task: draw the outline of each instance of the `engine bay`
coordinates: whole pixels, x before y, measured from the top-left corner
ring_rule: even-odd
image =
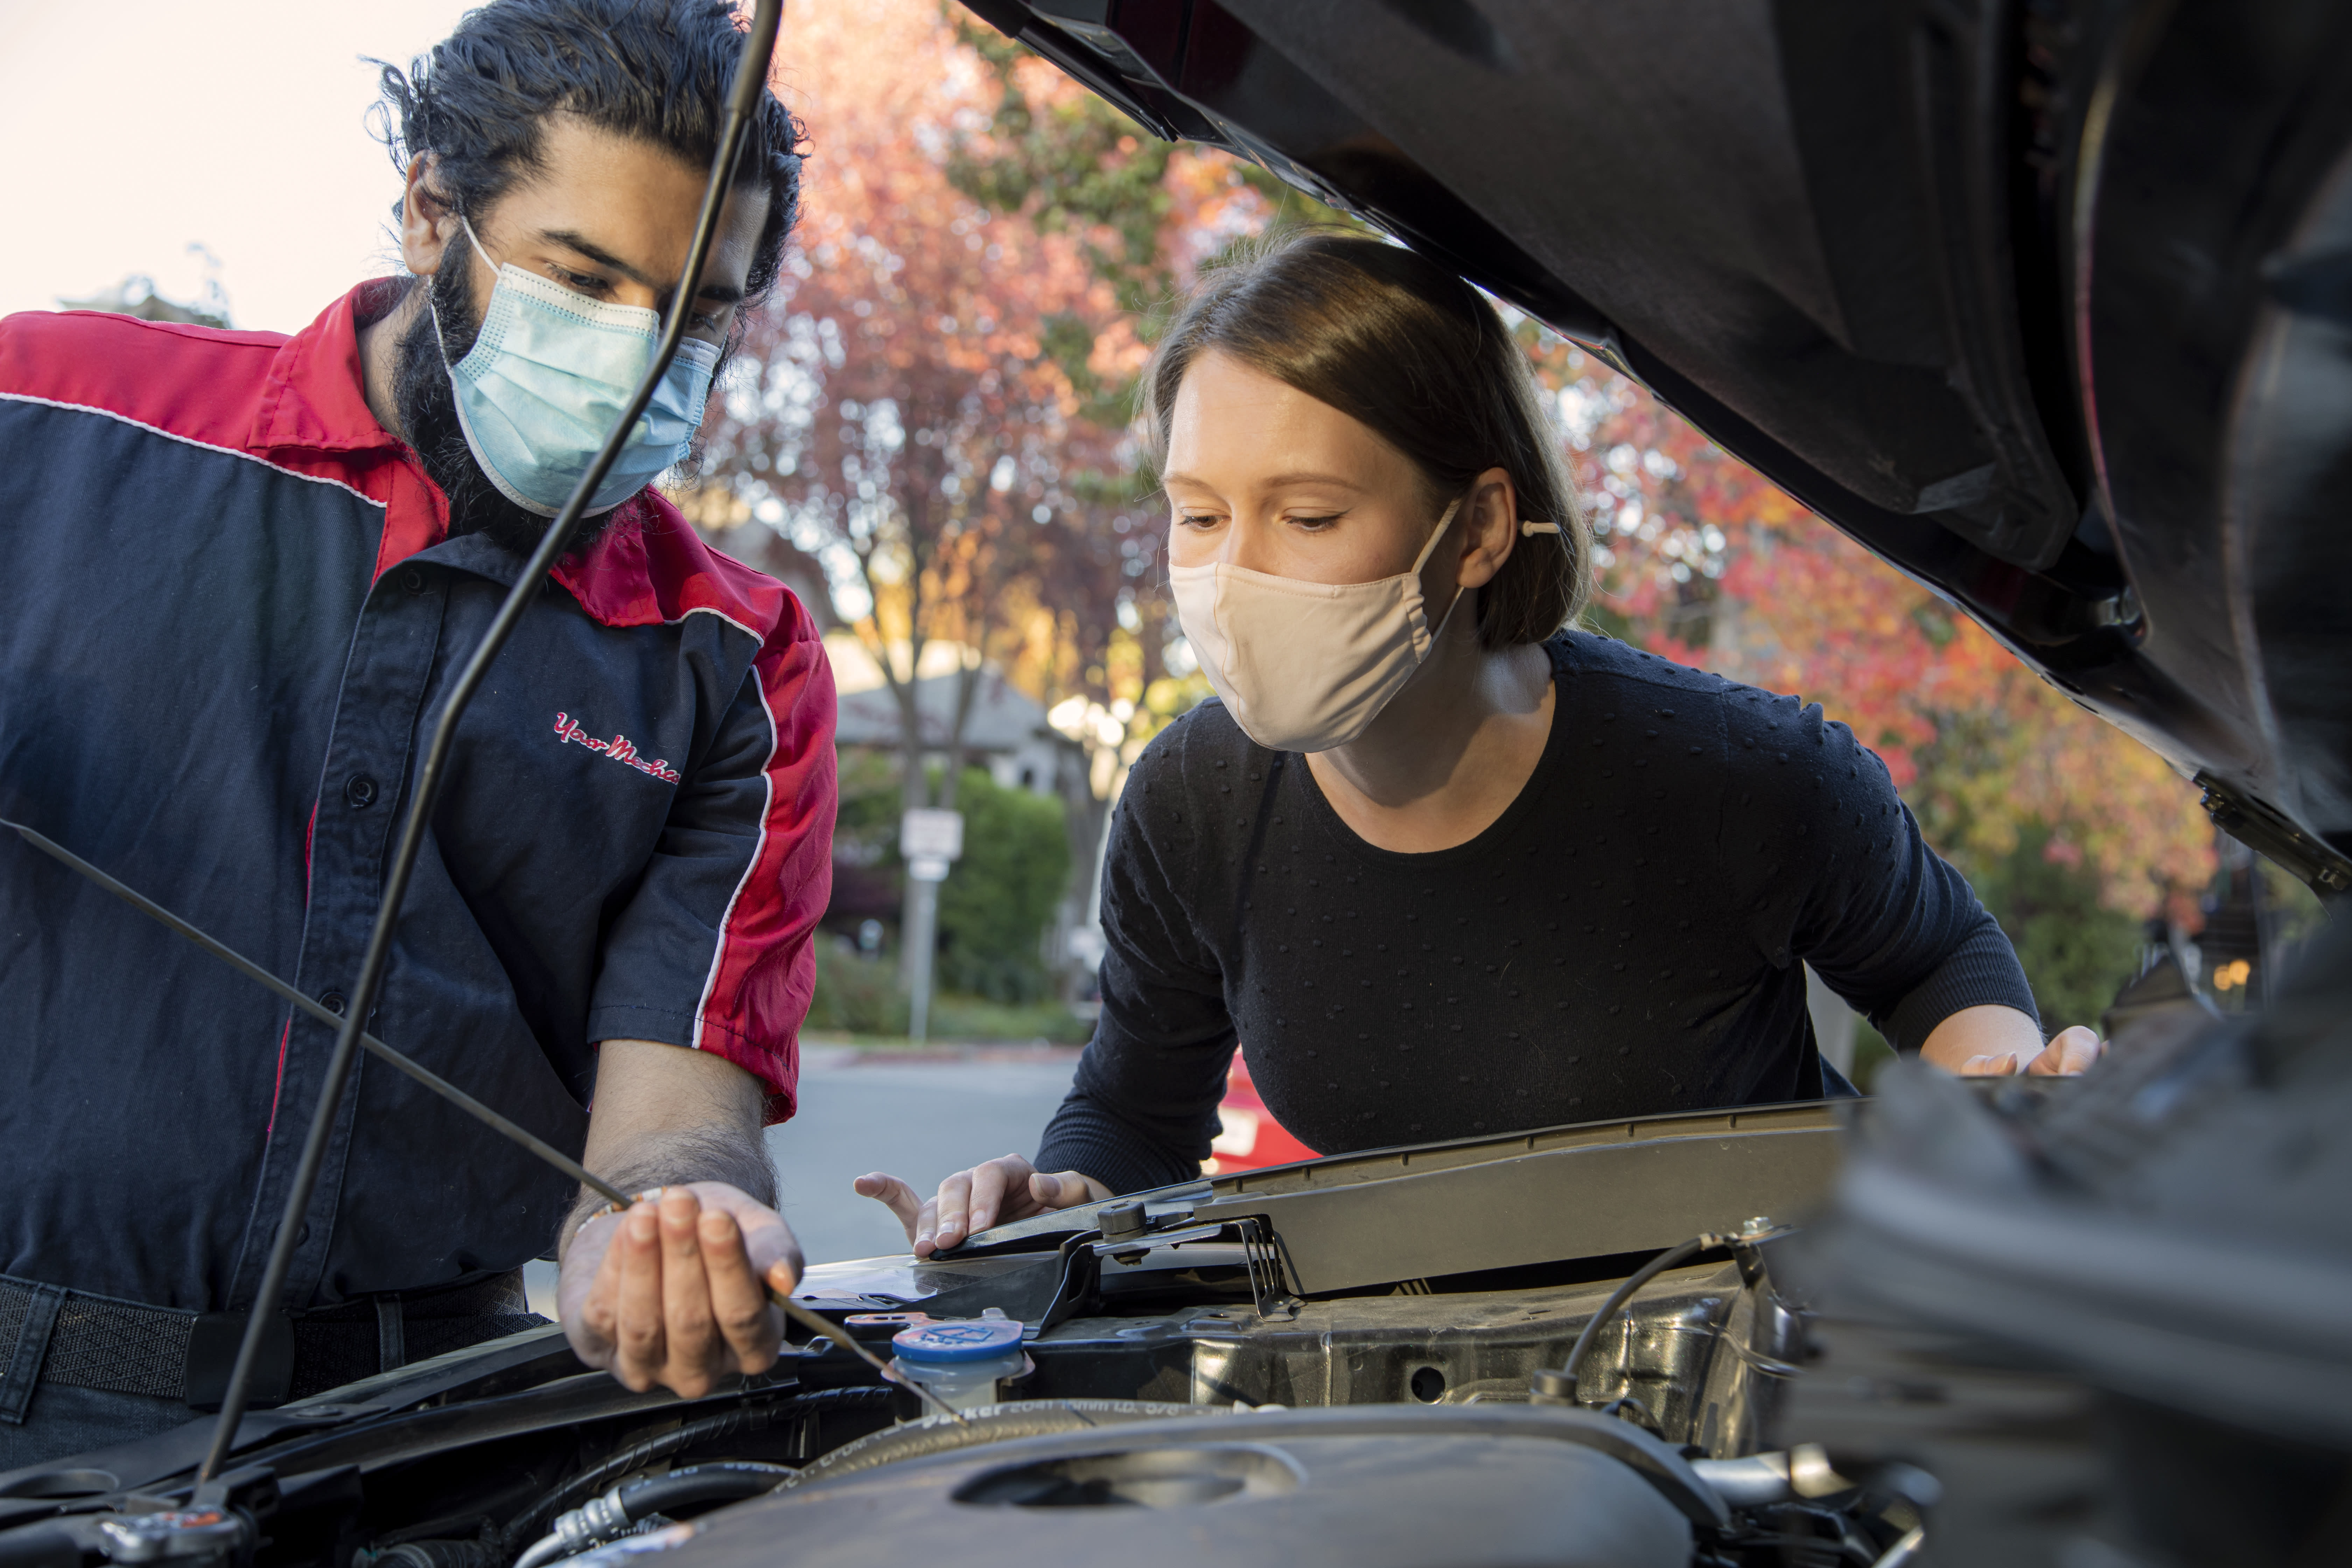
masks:
[[[1821,1450],[1781,1447],[1775,1419],[1806,1351],[1802,1314],[1775,1279],[1775,1254],[1836,1176],[1841,1127],[1826,1104],[1565,1128],[1490,1141],[1334,1158],[1060,1212],[980,1235],[949,1257],[877,1258],[811,1268],[797,1298],[892,1363],[896,1384],[824,1338],[793,1344],[772,1371],[701,1401],[634,1393],[575,1361],[557,1327],[525,1332],[246,1417],[232,1469],[195,1483],[208,1424],[0,1478],[0,1565],[76,1568],[103,1561],[299,1568],[599,1568],[652,1552],[696,1563],[1068,1561],[1112,1548],[1132,1562],[1726,1563],[1880,1562],[1920,1525],[1920,1487],[1841,1476]],[[933,1365],[917,1352],[938,1331],[990,1343],[988,1361]],[[937,1376],[957,1407],[930,1415],[907,1382]]]

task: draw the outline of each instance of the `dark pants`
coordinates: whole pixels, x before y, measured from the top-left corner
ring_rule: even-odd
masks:
[[[193,1315],[91,1297],[31,1281],[0,1278],[0,1472],[158,1435],[198,1419],[203,1414],[184,1402]],[[382,1372],[546,1323],[527,1310],[519,1272],[426,1291],[353,1300],[302,1313],[295,1327],[289,1389],[284,1381],[262,1403],[305,1398]]]

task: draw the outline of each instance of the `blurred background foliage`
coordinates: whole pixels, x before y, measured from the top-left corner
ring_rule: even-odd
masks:
[[[946,990],[1000,1003],[1032,1004],[1044,1000],[1050,990],[1038,941],[1071,874],[1062,802],[1050,796],[1000,785],[984,770],[967,769],[960,792],[960,806],[965,816],[965,852],[940,889],[938,973]]]
[[[1073,874],[1062,802],[1054,795],[999,784],[983,768],[965,768],[956,797],[965,819],[965,851],[940,887],[936,975],[943,994],[933,1002],[934,1033],[943,1039],[1085,1039],[1086,1026],[1054,995],[1054,979],[1044,962],[1043,939]],[[809,1028],[868,1036],[903,1035],[908,1022],[908,1002],[898,990],[896,962],[877,941],[873,952],[857,951],[855,927],[895,910],[905,872],[897,844],[900,784],[893,758],[869,751],[850,750],[842,758],[834,908],[836,915],[818,935],[819,964]]]

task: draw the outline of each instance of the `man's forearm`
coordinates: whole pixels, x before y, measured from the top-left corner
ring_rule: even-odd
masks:
[[[708,1180],[731,1184],[761,1204],[773,1208],[777,1196],[776,1175],[761,1138],[730,1128],[709,1126],[651,1133],[632,1141],[611,1169],[590,1163],[591,1171],[612,1185],[633,1195],[662,1186]],[[558,1248],[559,1258],[585,1218],[606,1205],[601,1194],[583,1189],[562,1227]]]
[[[733,1186],[762,1205],[774,1206],[776,1177],[766,1150],[761,1122],[765,1089],[746,1071],[717,1055],[655,1042],[613,1038],[600,1045],[597,1086],[582,1163],[599,1178],[632,1195],[655,1187],[713,1181]],[[562,1227],[559,1258],[587,1216],[604,1205],[602,1197],[584,1192]]]

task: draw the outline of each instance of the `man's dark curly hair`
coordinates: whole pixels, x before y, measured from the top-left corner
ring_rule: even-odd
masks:
[[[730,0],[493,0],[464,16],[456,31],[404,71],[381,61],[380,132],[400,169],[417,154],[433,153],[437,193],[472,218],[541,163],[545,119],[567,111],[613,132],[667,148],[690,163],[707,167],[713,157],[745,36]],[[746,280],[746,311],[773,287],[786,238],[798,215],[802,127],[769,91],[747,135],[737,180],[764,183],[772,198]]]

